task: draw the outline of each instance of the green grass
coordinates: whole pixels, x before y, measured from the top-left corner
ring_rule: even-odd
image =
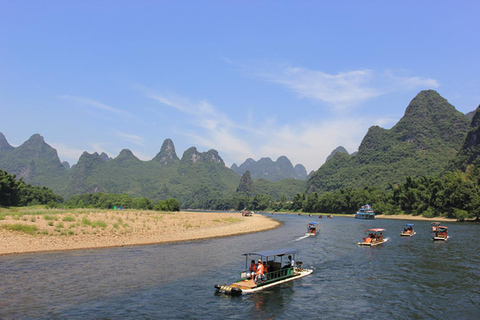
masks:
[[[3,228],[10,231],[12,231],[23,232],[28,234],[35,235],[37,232],[37,227],[35,226],[26,225],[22,224],[6,224],[1,226]]]
[[[99,227],[103,229],[104,229],[107,227],[107,223],[101,220],[93,221],[85,217],[83,217],[82,220],[82,225],[85,226],[90,226],[94,228]]]
[[[71,215],[67,215],[69,216],[65,216],[62,220],[62,221],[67,222],[72,222],[76,221],[75,217]]]

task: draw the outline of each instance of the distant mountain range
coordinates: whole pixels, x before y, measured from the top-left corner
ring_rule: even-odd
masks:
[[[301,164],[298,164],[294,167],[288,158],[284,156],[280,156],[276,161],[272,161],[269,157],[261,158],[258,162],[250,158],[238,167],[235,163],[230,168],[241,176],[247,171],[249,170],[252,180],[264,179],[272,182],[276,182],[285,179],[291,179],[306,180],[307,174],[305,167]]]
[[[4,135],[0,132],[0,168],[31,184],[46,186],[67,198],[73,195],[98,192],[115,193],[124,193],[137,197],[141,196],[156,200],[162,200],[177,197],[184,207],[198,207],[210,199],[231,197],[238,186],[241,176],[228,168],[216,150],[200,153],[194,146],[185,151],[181,159],[176,154],[172,139],[165,140],[159,153],[150,161],[141,161],[128,149],[123,149],[115,159],[105,154],[84,152],[77,163],[70,168],[67,162],[61,163],[56,150],[46,143],[41,135],[35,134],[23,144],[15,148],[9,144]],[[285,196],[290,197],[294,194],[304,191],[305,181],[299,183],[273,184],[269,182],[259,182],[259,191],[275,196],[281,192]],[[291,175],[288,165],[283,177]],[[292,165],[284,156],[280,162]],[[281,177],[282,173],[278,168],[275,177]]]
[[[185,151],[180,159],[177,155],[173,142],[169,138],[164,141],[160,151],[151,161],[141,161],[128,149],[123,149],[117,157],[112,158],[105,154],[83,152],[76,165],[71,166],[60,161],[56,150],[46,143],[41,135],[35,134],[20,146],[14,147],[9,144],[4,135],[0,132],[0,168],[30,184],[45,186],[67,198],[73,195],[97,192],[124,193],[137,197],[146,197],[155,201],[176,197],[184,207],[200,208],[213,199],[232,197],[239,186],[240,176],[249,170],[256,194],[269,194],[274,200],[283,197],[291,198],[298,193],[309,192],[324,192],[346,187],[361,188],[373,186],[381,188],[404,182],[406,176],[439,175],[445,170],[464,169],[470,164],[480,165],[480,107],[468,116],[459,112],[434,90],[427,90],[419,93],[409,104],[402,119],[389,130],[373,125],[363,139],[357,152],[350,154],[342,147],[336,148],[319,169],[309,175],[302,164],[294,166],[284,155],[273,162],[270,158],[262,158],[257,161],[249,159],[239,166],[235,164],[228,168],[215,149],[199,153],[194,146]]]

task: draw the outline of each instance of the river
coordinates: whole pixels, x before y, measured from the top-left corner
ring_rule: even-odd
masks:
[[[480,225],[451,222],[447,224],[451,238],[449,242],[433,242],[429,231],[430,223],[426,221],[413,221],[417,235],[407,238],[398,236],[404,224],[412,221],[380,219],[362,220],[337,216],[331,219],[293,215],[273,215],[272,217],[284,222],[283,226],[274,230],[246,235],[172,244],[0,256],[0,319],[7,319],[223,319],[369,319],[478,319],[480,312]],[[249,251],[277,249],[288,247],[302,250],[296,259],[303,261],[304,267],[313,267],[314,274],[259,293],[235,297],[215,293],[214,283],[232,283],[245,265],[244,253]],[[358,247],[357,243],[367,228],[384,228],[388,243],[375,247]],[[320,236],[296,240],[304,235],[308,221],[319,221]]]

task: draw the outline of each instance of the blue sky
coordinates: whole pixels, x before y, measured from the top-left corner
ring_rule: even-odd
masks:
[[[215,148],[228,166],[242,163],[248,158],[270,157],[274,160],[285,154],[294,164],[302,163],[309,171],[318,169],[332,150],[341,145],[351,153],[355,151],[371,125],[390,128],[403,116],[405,109],[418,92],[425,89],[435,89],[461,112],[473,111],[480,103],[480,58],[479,23],[480,1],[150,1],[43,1],[0,0],[0,129],[11,145],[18,146],[35,133],[41,134],[49,144],[57,150],[61,160],[75,164],[83,151],[105,153],[115,158],[122,149],[129,149],[141,160],[150,160],[157,154],[166,138],[172,138],[179,158],[192,145],[202,152]]]

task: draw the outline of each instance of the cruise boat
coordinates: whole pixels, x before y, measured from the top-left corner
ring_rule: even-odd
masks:
[[[386,229],[376,228],[374,229],[369,229],[365,230],[365,234],[363,240],[360,242],[358,242],[358,245],[363,246],[374,246],[382,244],[388,241],[388,239],[384,239],[383,234],[384,230]]]
[[[214,286],[218,292],[233,295],[240,295],[253,293],[310,275],[314,271],[311,269],[306,269],[302,267],[302,262],[298,261],[294,263],[299,250],[288,248],[286,249],[251,252],[245,253],[246,259],[246,263],[245,270],[240,273],[240,278],[235,282],[231,284],[215,284]],[[249,268],[250,261],[254,262],[256,261],[266,267],[266,272],[262,275],[254,275]]]
[[[406,224],[404,227],[403,231],[399,234],[402,236],[410,236],[410,237],[416,234],[416,233],[413,228],[413,224]]]
[[[433,239],[435,241],[446,241],[450,238],[448,235],[448,227],[444,226],[438,225],[435,230],[434,232],[432,227]]]
[[[320,232],[320,230],[318,228],[318,222],[311,222],[307,224],[307,233],[306,231],[305,236],[317,236]]]
[[[367,204],[363,206],[357,211],[357,212],[355,216],[356,219],[375,219],[375,213],[371,205]]]

